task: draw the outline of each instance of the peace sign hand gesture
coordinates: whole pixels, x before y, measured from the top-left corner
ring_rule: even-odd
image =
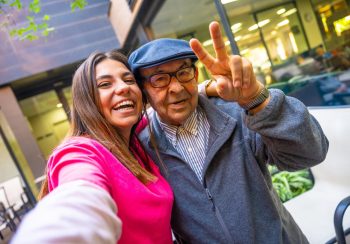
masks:
[[[214,21],[209,26],[210,35],[213,41],[214,49],[216,54],[215,58],[205,50],[197,39],[190,39],[190,46],[198,58],[206,67],[216,81],[216,91],[221,98],[228,101],[237,101],[240,105],[248,103],[259,94],[264,85],[257,81],[251,64],[247,59],[237,55],[228,55],[225,46],[221,33],[219,23]]]

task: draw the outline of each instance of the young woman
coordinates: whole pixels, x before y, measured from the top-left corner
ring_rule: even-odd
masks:
[[[173,194],[169,185],[160,174],[158,168],[145,152],[134,133],[142,117],[142,111],[145,107],[145,101],[127,62],[127,58],[118,52],[93,53],[78,69],[74,75],[72,87],[73,104],[71,112],[71,129],[70,134],[64,142],[56,148],[48,160],[46,184],[42,191],[43,200],[38,203],[40,207],[35,215],[29,214],[24,225],[20,227],[19,232],[12,242],[51,243],[68,242],[111,243],[116,242],[120,236],[118,243],[172,243],[170,222]],[[40,211],[46,216],[42,219],[38,218]]]

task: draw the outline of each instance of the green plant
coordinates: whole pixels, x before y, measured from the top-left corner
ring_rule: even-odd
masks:
[[[289,172],[283,171],[276,173],[272,175],[272,181],[274,188],[278,194],[282,202],[288,201],[290,199],[295,197],[312,188],[313,184],[312,180],[310,179],[310,175],[308,170],[300,170],[302,171],[293,172]]]
[[[51,32],[55,29],[49,25],[50,15],[45,15],[39,19],[35,16],[41,12],[41,4],[40,0],[33,0],[29,2],[28,6],[23,5],[22,1],[23,0],[0,0],[0,15],[2,15],[0,26],[1,29],[6,29],[9,33],[11,37],[17,37],[21,40],[34,40],[38,39],[40,35],[43,36],[48,36],[50,32]],[[28,15],[26,17],[27,23],[22,27],[9,28],[10,23],[14,23],[11,14],[14,12],[11,10],[21,10],[24,9],[28,11]],[[71,0],[70,3],[71,10],[74,11],[77,9],[82,9],[88,4],[86,0]],[[23,1],[25,3],[28,1]]]

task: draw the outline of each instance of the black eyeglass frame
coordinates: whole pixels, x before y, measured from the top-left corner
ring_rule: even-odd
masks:
[[[191,81],[195,76],[196,66],[193,64],[192,64],[188,67],[181,68],[176,71],[172,72],[168,72],[152,74],[152,75],[145,77],[143,77],[143,79],[145,82],[149,82],[152,87],[155,88],[162,88],[166,87],[170,84],[172,76],[173,77],[174,77],[181,83],[187,83]],[[160,86],[155,85],[151,80],[152,77],[158,75],[168,75],[169,77],[168,82],[166,85]],[[193,77],[185,81],[180,80],[177,75],[179,71],[180,71],[190,68],[191,68],[193,72]]]

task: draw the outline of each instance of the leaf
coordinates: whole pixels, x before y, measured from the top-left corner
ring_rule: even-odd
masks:
[[[31,41],[36,40],[39,38],[37,35],[31,34],[29,34],[25,36],[25,40],[26,39]]]
[[[45,21],[44,23],[38,24],[38,29],[40,29],[40,30],[48,28],[48,25]]]
[[[12,38],[14,36],[17,35],[17,30],[15,29],[11,29],[9,33]]]
[[[22,9],[23,5],[22,6],[21,0],[14,0],[11,4],[10,2],[10,6],[13,7],[17,8],[18,9]]]
[[[37,40],[39,37],[39,35],[44,36],[48,36],[50,32],[51,32],[55,29],[51,27],[50,28],[47,22],[50,20],[50,16],[46,14],[42,17],[42,21],[38,20],[38,16],[34,14],[38,14],[41,10],[41,0],[33,0],[29,1],[29,0],[25,1],[21,0],[0,0],[0,4],[6,4],[10,7],[21,9],[23,8],[22,2],[29,2],[28,7],[29,12],[34,15],[25,16],[29,22],[27,26],[15,29],[8,30],[11,37],[17,37],[21,40]],[[87,0],[71,0],[70,6],[73,12],[76,9],[82,9],[88,4]],[[0,6],[0,14],[3,13],[2,6]],[[1,23],[2,27],[4,25]],[[40,31],[40,34],[37,33]]]
[[[31,22],[35,21],[34,20],[34,17],[32,16],[26,16],[27,19]]]
[[[21,28],[17,30],[17,34],[20,38],[25,32],[25,29],[23,28]]]
[[[28,27],[27,31],[31,31],[36,32],[38,30],[38,26],[35,22],[31,22]]]
[[[49,35],[49,32],[46,28],[43,32],[42,30],[42,36],[46,36],[45,37]]]
[[[42,19],[44,21],[46,21],[50,20],[51,17],[48,15],[44,15]]]
[[[88,4],[86,0],[76,0],[72,1],[70,5],[71,9],[72,13],[73,12],[77,9],[80,8],[78,9],[82,9]]]
[[[41,10],[40,1],[38,0],[33,0],[29,5],[29,11],[36,13],[39,13]]]
[[[42,32],[42,36],[48,36],[50,32],[51,32],[55,29],[51,27],[52,28],[47,28],[43,31]]]

